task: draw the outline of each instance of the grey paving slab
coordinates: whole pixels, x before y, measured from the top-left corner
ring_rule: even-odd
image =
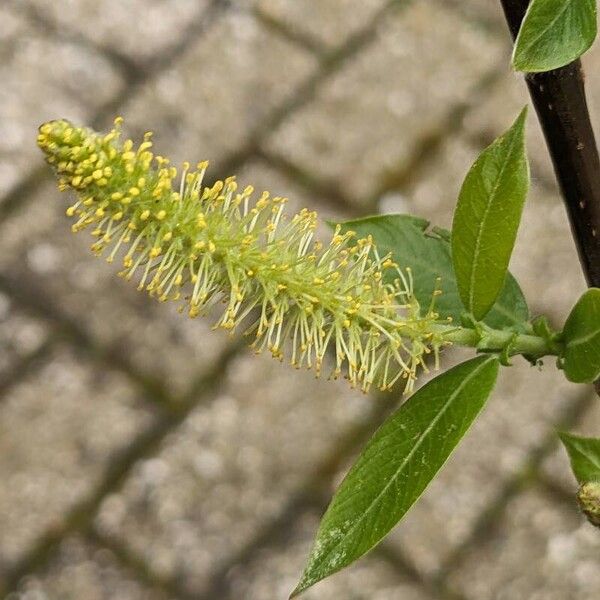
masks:
[[[124,569],[109,551],[91,546],[78,537],[74,536],[66,539],[60,546],[56,555],[46,569],[42,572],[31,575],[23,580],[16,591],[8,595],[7,600],[127,600],[167,600],[169,597],[158,591],[146,587],[137,580],[134,574]]]
[[[0,293],[0,379],[9,377],[12,372],[22,361],[35,354],[44,344],[48,340],[49,332],[48,326],[39,320],[33,318],[19,310],[7,295]]]
[[[123,109],[127,127],[141,133],[149,129],[154,130],[156,143],[162,153],[171,156],[175,163],[187,160],[194,163],[204,158],[217,163],[225,155],[238,149],[247,139],[249,134],[272,109],[292,92],[296,85],[312,72],[317,63],[311,55],[266,29],[247,12],[233,12],[218,23],[189,49],[177,66],[146,86],[137,97]]]
[[[102,45],[113,48],[136,59],[152,59],[169,48],[179,38],[186,27],[203,12],[209,3],[209,0],[154,0],[147,2],[140,0],[121,2],[114,0],[105,0],[100,3],[89,0],[70,0],[59,2],[50,2],[46,0],[27,0],[43,15],[60,25],[65,32],[75,31]]]
[[[0,403],[0,475],[4,483],[0,490],[0,571],[6,569],[26,551],[27,547],[49,528],[60,525],[67,510],[89,492],[110,459],[111,453],[127,444],[141,428],[148,425],[152,416],[136,396],[124,378],[82,362],[73,351],[63,350],[18,385]]]
[[[47,36],[27,21],[16,8],[2,7],[2,22],[0,44],[5,55],[0,62],[0,77],[3,82],[0,91],[0,196],[40,163],[35,143],[35,133],[38,126],[46,120],[62,117],[85,122],[94,109],[118,92],[123,82],[108,60],[93,50],[73,43]],[[56,6],[62,3],[47,3]]]
[[[258,553],[247,567],[232,569],[228,578],[230,587],[228,598],[243,598],[247,600],[269,600],[273,598],[285,598],[295,586],[304,567],[318,523],[317,514],[304,514],[297,523],[285,532],[285,543],[265,548]],[[357,600],[420,600],[433,599],[402,574],[384,562],[375,554],[360,561],[348,569],[317,585],[302,595],[309,600],[336,600],[342,598]]]
[[[192,590],[202,588],[208,577],[259,532],[264,524],[279,514],[290,495],[296,492],[326,452],[332,452],[346,430],[366,417],[372,400],[348,388],[345,382],[330,382],[315,379],[312,373],[290,370],[269,357],[257,357],[245,352],[230,366],[222,390],[209,405],[198,406],[179,430],[168,437],[155,457],[138,465],[121,492],[108,498],[101,509],[97,524],[103,533],[119,537],[163,576],[178,575],[183,584]]]
[[[469,599],[492,600],[590,600],[596,596],[600,580],[600,539],[596,530],[582,522],[582,518],[565,510],[537,493],[530,492],[516,498],[509,504],[498,534],[486,543],[475,547],[462,567],[450,580]]]
[[[410,158],[421,135],[435,128],[452,105],[467,98],[472,86],[505,55],[500,44],[433,2],[418,2],[396,12],[381,24],[375,42],[322,86],[315,100],[271,135],[268,147],[282,154],[308,171],[333,181],[352,199],[366,199],[385,174],[402,168]],[[432,20],[445,22],[445,26],[433,36],[429,35]],[[431,83],[423,86],[424,77]]]

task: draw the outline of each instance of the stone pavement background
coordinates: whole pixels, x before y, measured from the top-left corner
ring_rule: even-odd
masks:
[[[0,490],[0,595],[12,599],[135,599],[268,600],[287,597],[302,568],[319,517],[352,457],[399,399],[394,395],[368,397],[250,354],[240,342],[151,301],[114,276],[114,268],[90,256],[85,235],[73,236],[63,215],[67,199],[59,197],[34,145],[37,125],[59,116],[105,128],[121,113],[132,136],[153,128],[157,146],[176,160],[211,158],[213,176],[237,173],[240,180],[291,198],[294,206],[317,208],[323,216],[345,217],[383,211],[413,212],[448,227],[461,179],[478,152],[511,122],[527,99],[523,83],[508,67],[509,42],[496,0],[130,0],[5,0],[0,8]],[[600,537],[577,515],[566,458],[556,447],[554,428],[572,428],[588,434],[600,430],[600,410],[590,390],[567,384],[550,364],[542,375],[521,361],[504,374],[488,408],[435,482],[389,539],[360,563],[306,593],[307,599],[592,600],[600,588]],[[546,312],[559,324],[585,287],[538,127],[532,117],[529,130],[534,182],[512,267],[536,312]],[[594,118],[600,116],[600,47],[585,58]]]

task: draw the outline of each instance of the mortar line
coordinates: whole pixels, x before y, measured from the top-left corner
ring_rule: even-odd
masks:
[[[464,595],[449,588],[446,582],[438,582],[428,579],[409,559],[402,551],[385,540],[373,549],[373,553],[384,561],[394,569],[409,575],[411,580],[424,592],[436,600],[467,600]]]
[[[106,549],[111,553],[120,566],[129,571],[135,579],[151,590],[157,590],[166,594],[171,598],[176,598],[180,600],[196,600],[196,595],[185,588],[181,583],[177,575],[171,576],[162,576],[154,572],[145,559],[135,552],[119,539],[113,536],[104,534],[96,526],[90,526],[84,535],[88,542],[100,549]]]
[[[48,362],[57,343],[59,336],[51,334],[35,349],[19,359],[19,361],[8,370],[0,374],[0,403],[4,400],[11,389],[27,378],[33,369]]]
[[[267,135],[276,129],[292,114],[313,100],[320,85],[334,73],[340,70],[346,62],[368,46],[376,38],[378,26],[388,17],[390,12],[396,9],[403,10],[409,7],[415,0],[388,0],[371,18],[363,28],[353,33],[342,43],[324,54],[320,62],[320,67],[310,75],[277,107],[248,135],[248,139],[238,150],[231,153],[219,163],[219,173],[228,175],[235,171],[251,156],[255,154]]]
[[[579,486],[573,475],[573,482],[572,489],[568,490],[560,483],[551,478],[547,473],[539,472],[536,477],[534,484],[539,490],[545,493],[545,497],[549,498],[554,503],[575,511],[580,512],[576,498],[576,492]]]
[[[319,204],[323,204],[340,210],[352,217],[359,217],[367,213],[376,212],[377,205],[358,205],[345,195],[337,182],[320,178],[281,154],[272,152],[268,149],[261,147],[256,150],[256,159],[261,160],[284,175],[310,195],[316,194],[319,198]]]
[[[318,58],[325,54],[327,50],[327,46],[317,38],[309,33],[293,26],[271,14],[259,6],[256,6],[251,9],[251,13],[255,19],[261,23],[264,27],[285,40],[314,55]]]

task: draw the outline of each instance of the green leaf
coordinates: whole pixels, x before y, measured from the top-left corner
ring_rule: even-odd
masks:
[[[510,129],[485,149],[470,169],[462,186],[454,216],[452,230],[452,255],[459,293],[465,307],[477,320],[481,320],[492,307],[504,285],[507,271],[529,185],[529,169],[525,151],[524,132],[527,108],[525,108]]]
[[[559,436],[566,449],[570,459],[572,470],[579,483],[583,483],[595,481],[600,481],[600,439],[580,437],[564,432],[560,432]]]
[[[343,231],[352,230],[360,237],[372,236],[381,256],[391,254],[393,259],[401,269],[411,268],[413,277],[415,295],[425,312],[429,306],[438,280],[443,292],[436,300],[436,310],[442,319],[450,317],[459,324],[464,308],[459,296],[452,262],[449,231],[435,227],[429,233],[427,220],[408,215],[395,214],[369,217],[340,223]],[[486,325],[498,329],[512,329],[524,333],[527,329],[526,323],[529,318],[529,312],[525,298],[516,280],[509,274],[495,305],[485,318]]]
[[[513,65],[516,70],[527,72],[544,72],[564,66],[577,59],[590,48],[597,34],[597,17],[596,0],[533,0],[530,4],[519,32],[513,54]]]
[[[378,429],[341,484],[321,522],[309,560],[300,582],[292,594],[294,596],[321,580],[353,562],[375,546],[398,522],[418,498],[449,456],[483,407],[496,381],[499,363],[495,357],[487,356],[473,359],[457,366],[427,383]]]
[[[566,322],[562,335],[562,339],[565,345],[563,356],[563,367],[568,380],[578,383],[591,383],[600,377],[600,288],[591,288],[581,297],[572,310]]]

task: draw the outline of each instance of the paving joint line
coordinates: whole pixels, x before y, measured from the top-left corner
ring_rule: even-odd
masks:
[[[337,182],[323,179],[314,175],[289,159],[278,153],[273,153],[262,147],[257,149],[256,158],[263,161],[268,165],[280,172],[310,195],[316,194],[319,198],[319,204],[327,205],[343,211],[351,216],[358,217],[370,212],[376,212],[377,208],[376,204],[372,205],[359,205],[348,197],[341,191]]]
[[[265,28],[289,42],[310,53],[318,57],[323,56],[327,51],[327,46],[314,36],[297,28],[269,13],[258,5],[251,9],[251,13],[255,19],[261,23]]]
[[[239,148],[221,160],[216,169],[216,178],[223,178],[236,171],[255,154],[263,143],[266,136],[283,123],[285,119],[312,100],[320,84],[344,65],[345,62],[364,48],[375,38],[378,26],[392,10],[406,9],[415,0],[388,0],[371,19],[367,25],[353,34],[345,41],[322,56],[319,67],[269,114],[258,127],[249,133],[248,140]],[[185,44],[176,44],[169,53],[165,53],[154,62],[148,64],[146,70],[132,79],[124,90],[98,108],[91,121],[92,126],[99,127],[107,117],[118,112],[118,108],[134,95],[141,85],[156,76],[185,51]],[[46,165],[41,164],[8,191],[0,205],[0,225],[18,208],[29,202],[42,183],[50,179]],[[212,9],[231,7],[231,0],[213,0],[209,8],[204,11],[203,16]],[[199,20],[184,37],[189,40],[192,31],[203,29],[212,22],[211,18]]]

